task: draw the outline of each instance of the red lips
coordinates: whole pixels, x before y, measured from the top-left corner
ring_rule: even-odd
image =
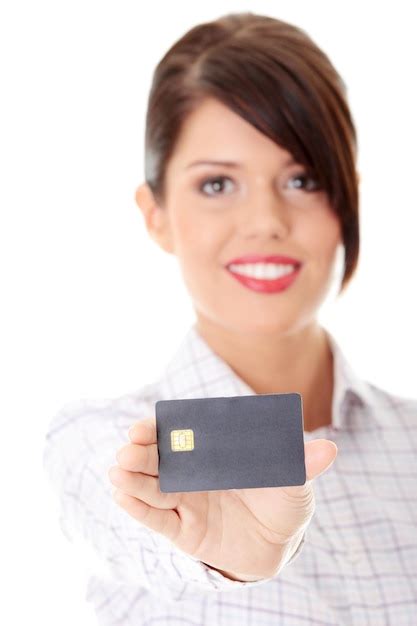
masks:
[[[301,261],[287,256],[279,255],[268,255],[248,254],[231,260],[227,265],[234,264],[241,264],[262,262],[266,263],[269,262],[271,263],[288,264],[296,265],[297,267],[301,265]]]

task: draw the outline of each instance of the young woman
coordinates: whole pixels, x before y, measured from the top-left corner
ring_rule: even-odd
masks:
[[[356,168],[356,133],[346,98],[346,87],[330,61],[303,30],[282,21],[251,13],[231,14],[193,28],[171,47],[155,69],[146,118],[145,178],[135,195],[149,234],[163,251],[176,256],[197,317],[159,379],[135,392],[112,400],[80,402],[63,408],[50,424],[44,462],[60,496],[63,522],[69,535],[78,531],[108,563],[108,576],[91,578],[87,598],[94,603],[100,624],[291,625],[411,624],[417,608],[417,545],[415,496],[416,400],[398,397],[356,376],[334,337],[316,321],[319,309],[335,283],[340,294],[355,274],[359,252],[358,175]],[[159,489],[154,407],[157,400],[292,392],[302,393],[307,480],[305,486],[164,494]]]

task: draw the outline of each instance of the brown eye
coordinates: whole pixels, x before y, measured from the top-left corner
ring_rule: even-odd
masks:
[[[306,191],[314,191],[320,188],[319,184],[315,178],[302,172],[292,177],[291,180],[300,181],[303,182],[295,184],[294,188],[298,189],[302,189]],[[307,187],[306,184],[306,180],[307,182]]]
[[[230,177],[221,176],[218,176],[206,179],[205,179],[199,187],[199,191],[205,195],[211,197],[218,195],[222,195],[221,190],[223,187],[223,181],[231,181]],[[207,191],[211,186],[215,193]]]

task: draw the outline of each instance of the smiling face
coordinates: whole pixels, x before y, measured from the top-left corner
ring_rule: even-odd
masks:
[[[208,97],[185,121],[173,154],[167,166],[165,207],[156,205],[148,185],[144,184],[137,189],[136,200],[143,212],[149,233],[163,249],[176,255],[200,325],[205,321],[229,330],[247,333],[291,333],[312,322],[334,281],[334,272],[339,270],[344,251],[339,220],[332,210],[326,192],[317,188],[305,168],[292,160],[293,156],[217,100]],[[237,279],[226,267],[231,260],[248,254],[289,256],[301,262],[302,266],[292,284],[284,290],[267,292],[251,288]],[[232,162],[237,165],[192,164],[203,160]]]

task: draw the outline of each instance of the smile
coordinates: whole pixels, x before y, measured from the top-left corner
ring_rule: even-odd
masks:
[[[249,288],[256,291],[270,293],[284,290],[292,284],[300,272],[301,265],[266,263],[251,263],[249,264],[231,264],[226,268],[240,283]]]

